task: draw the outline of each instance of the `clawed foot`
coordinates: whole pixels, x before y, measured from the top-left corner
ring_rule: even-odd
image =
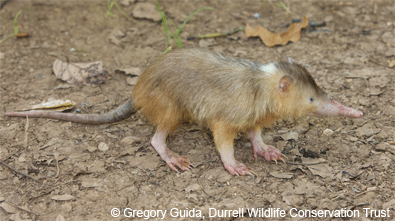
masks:
[[[232,166],[230,164],[224,163],[224,166],[227,171],[232,175],[238,175],[236,176],[242,175],[246,175],[257,176],[256,172],[250,168],[243,164],[236,161],[236,165]]]
[[[263,148],[255,148],[254,146],[254,158],[257,159],[257,155],[259,155],[263,157],[268,161],[275,161],[277,164],[277,160],[280,160],[284,162],[285,163],[284,157],[285,158],[287,159],[288,158],[279,151],[279,150],[272,146],[268,145],[266,150]]]
[[[167,149],[165,154],[163,154],[162,159],[169,165],[171,169],[177,172],[179,172],[177,168],[175,167],[177,167],[184,171],[192,169],[192,165],[189,160],[186,156],[181,156],[174,152],[168,149]]]

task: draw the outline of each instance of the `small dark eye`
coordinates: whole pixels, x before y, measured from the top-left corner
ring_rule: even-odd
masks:
[[[311,101],[309,102],[313,102],[313,98],[308,99]]]

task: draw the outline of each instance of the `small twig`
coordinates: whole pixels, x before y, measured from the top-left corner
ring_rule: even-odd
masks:
[[[231,30],[230,32],[226,33],[217,33],[209,34],[198,36],[193,36],[187,37],[187,41],[188,40],[200,39],[207,38],[224,37],[232,35],[241,31],[243,31],[243,29],[244,28],[240,27],[239,28]]]
[[[287,164],[296,165],[315,165],[327,162],[327,161],[318,162],[312,163],[299,163],[295,162],[285,161]]]
[[[223,192],[216,200],[219,201],[222,196],[229,190],[227,189],[226,188]]]
[[[218,201],[219,201],[222,196],[227,192],[227,189],[224,191],[216,198],[212,195],[207,193],[204,189],[203,186],[200,181],[198,177],[197,181],[198,179],[198,184],[199,184],[203,192],[210,197]]]
[[[358,197],[369,192],[375,191],[377,188],[376,187],[372,187],[370,188],[369,188],[366,190],[360,193],[355,195],[354,198]]]
[[[52,188],[48,191],[41,194],[37,196],[34,196],[30,198],[28,198],[29,201],[33,199],[35,199],[49,194],[54,191],[54,190],[58,188],[62,185],[63,185],[74,182],[78,182],[78,180],[72,180],[62,183],[60,183],[60,184]]]
[[[215,198],[215,197],[207,193],[204,189],[199,179],[196,180],[198,180],[198,184],[199,184],[203,192],[207,195],[213,198]]]
[[[26,120],[25,133],[25,139],[24,144],[26,149],[28,146],[28,132],[29,122],[28,115],[26,115],[26,118],[27,122]]]
[[[381,112],[380,116],[383,116],[386,112],[388,108],[389,105],[388,102],[384,109],[382,113]]]
[[[368,202],[363,202],[365,203],[360,203],[356,205],[353,205],[350,209],[350,210],[354,210],[356,207],[370,205],[370,203]]]
[[[25,208],[18,206],[13,203],[6,201],[6,203],[11,205],[21,210],[25,211],[29,213],[31,213],[37,216],[38,216],[38,214]]]
[[[57,155],[53,154],[47,154],[47,156],[53,156],[55,160],[56,164],[56,176],[55,174],[54,178],[57,178],[60,172],[59,164],[58,159],[58,153]]]
[[[7,148],[13,148],[19,146],[21,146],[22,148],[23,144],[21,140],[20,142],[15,143]]]
[[[33,180],[37,182],[39,182],[39,180],[33,177],[18,170],[12,167],[4,162],[0,160],[0,164],[1,164],[6,167],[15,172],[20,174]]]
[[[332,199],[335,200],[341,197],[342,196],[344,196],[344,193],[343,193],[339,195]]]

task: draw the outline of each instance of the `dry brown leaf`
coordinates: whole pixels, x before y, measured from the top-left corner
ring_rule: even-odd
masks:
[[[259,27],[253,28],[248,24],[246,25],[245,32],[246,37],[260,37],[264,44],[268,46],[268,47],[272,47],[276,45],[284,45],[288,43],[289,41],[296,42],[300,39],[300,37],[301,29],[307,27],[308,25],[308,20],[306,16],[304,16],[303,21],[300,23],[292,23],[287,31],[280,34],[271,32],[266,29],[267,28]]]
[[[388,61],[390,69],[391,68],[395,66],[395,59]]]
[[[29,37],[29,34],[27,33],[19,33],[15,36],[18,38],[24,38]]]
[[[89,63],[70,63],[64,62],[58,59],[56,59],[53,64],[53,70],[55,75],[60,79],[70,84],[85,85],[89,84],[93,84],[104,83],[104,81],[108,79],[108,72],[104,68],[102,61],[98,61]]]
[[[298,133],[296,132],[289,132],[280,136],[286,141],[293,139],[293,140],[298,141]]]
[[[123,68],[115,70],[116,72],[120,72],[126,74],[126,75],[135,76],[140,76],[142,72],[140,68],[136,67],[129,67],[127,68]]]
[[[25,109],[24,108],[23,111],[34,110],[53,111],[57,111],[60,112],[66,110],[73,109],[76,104],[75,102],[68,100],[56,100],[52,98],[49,98],[47,102],[43,102],[39,104],[35,105],[33,105]]]
[[[81,184],[82,187],[87,188],[92,188],[100,186],[97,182],[85,181],[84,180]]]
[[[51,199],[59,201],[66,201],[73,200],[74,198],[73,196],[66,194],[64,195],[62,195],[52,196]]]
[[[13,214],[18,212],[17,208],[12,205],[9,204],[5,202],[4,202],[0,204],[0,207],[4,209],[7,213],[11,213]]]
[[[320,164],[314,165],[307,165],[307,168],[315,175],[317,175],[323,178],[333,178],[334,174],[334,172],[333,168],[328,165],[330,164],[324,163]],[[323,162],[326,160],[320,158],[318,159],[302,158],[302,162],[306,164],[309,164]]]
[[[283,173],[275,172],[270,172],[270,176],[271,175],[274,177],[284,179],[288,179],[292,178],[294,174],[292,173],[285,173],[287,172]]]

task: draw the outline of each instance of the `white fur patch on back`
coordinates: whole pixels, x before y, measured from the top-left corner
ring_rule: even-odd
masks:
[[[277,69],[274,63],[267,63],[269,64],[265,64],[260,66],[260,70],[262,70],[262,71],[267,73],[274,74],[277,70]]]

